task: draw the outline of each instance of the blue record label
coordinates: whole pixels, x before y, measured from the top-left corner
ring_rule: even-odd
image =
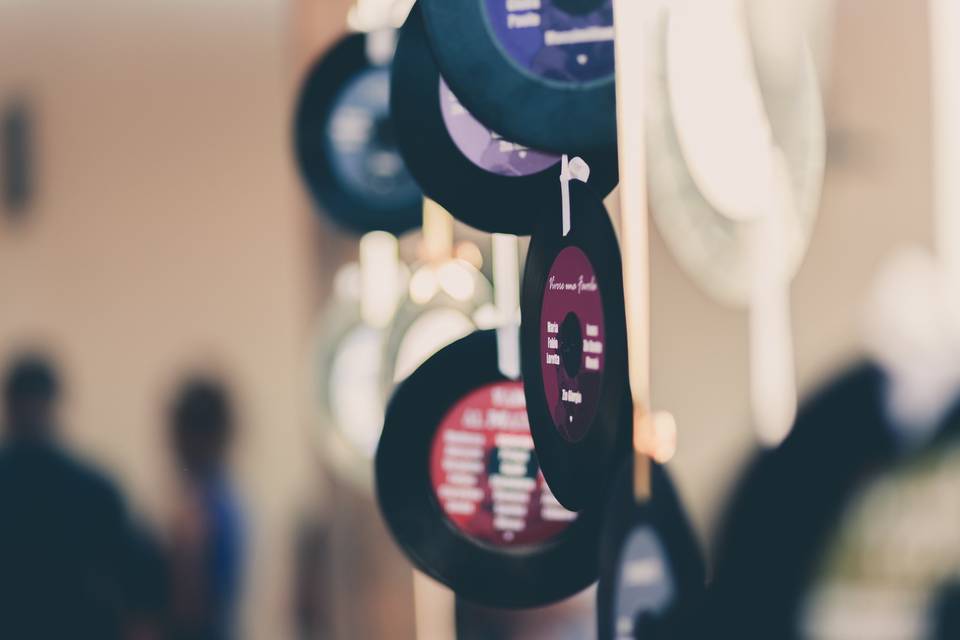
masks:
[[[669,607],[675,597],[675,587],[664,547],[653,528],[645,526],[633,530],[624,545],[618,571],[613,627],[617,639],[634,639],[637,625],[643,626],[645,613],[655,617]]]
[[[389,70],[385,67],[366,69],[347,83],[335,100],[327,127],[326,142],[332,169],[341,186],[373,209],[388,209],[401,207],[421,197],[419,187],[409,173],[397,148],[389,111]]]

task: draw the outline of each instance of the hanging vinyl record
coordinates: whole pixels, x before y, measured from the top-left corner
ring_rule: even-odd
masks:
[[[955,441],[933,447],[889,467],[858,492],[827,539],[820,557],[812,564],[810,584],[802,598],[792,638],[807,640],[838,640],[868,638],[891,640],[946,640],[960,637],[960,511],[957,507],[960,488],[960,449]]]
[[[890,382],[883,370],[873,363],[862,363],[836,378],[802,405],[792,432],[778,448],[759,453],[743,473],[719,519],[712,557],[714,568],[710,594],[710,625],[722,631],[722,637],[793,638],[798,602],[827,536],[863,483],[896,458],[898,451],[897,430],[888,417],[886,395]]]
[[[524,205],[539,194],[558,188],[561,157],[557,154],[541,152],[506,140],[473,117],[463,106],[441,77],[427,40],[419,7],[414,7],[401,31],[392,70],[391,107],[399,147],[409,168],[426,195],[436,201],[460,220],[482,231],[526,235],[531,233],[535,223],[535,209]],[[587,153],[582,156],[590,167],[590,186],[604,198],[617,183],[617,159],[615,153]]]
[[[360,266],[354,262],[341,267],[335,277],[333,299],[317,321],[315,347],[310,353],[309,371],[310,395],[317,408],[316,420],[311,423],[311,435],[322,458],[338,476],[363,491],[372,491],[372,474],[371,463],[382,427],[385,402],[381,372],[388,329],[373,326],[363,321],[359,293],[361,285]],[[405,285],[407,277],[403,272],[401,279]]]
[[[596,548],[600,523],[598,510],[576,514],[563,509],[552,495],[539,470],[528,425],[522,383],[505,378],[498,370],[496,331],[480,331],[456,342],[431,357],[398,387],[388,406],[375,464],[377,493],[384,519],[398,543],[416,567],[454,590],[459,596],[482,605],[507,608],[534,607],[563,599],[587,587],[597,578]]]
[[[481,272],[472,265],[460,259],[450,259],[436,263],[424,263],[414,268],[406,294],[401,300],[395,317],[385,336],[384,362],[381,371],[381,381],[385,396],[389,396],[396,384],[406,378],[439,349],[468,335],[485,323],[484,314],[493,313],[492,303],[493,295],[491,284]]]
[[[499,0],[421,0],[426,29],[441,73],[464,106],[482,122],[507,138],[533,148],[562,153],[610,152],[616,148],[613,15],[612,0],[539,0],[535,2]]]
[[[320,422],[319,445],[324,457],[338,474],[363,488],[370,488],[369,462],[375,450],[382,421],[384,405],[379,384],[384,338],[384,331],[361,322],[358,308],[354,307],[326,314],[322,323],[324,340],[319,344],[316,356],[317,382],[321,415]]]
[[[322,56],[309,72],[300,95],[295,118],[295,144],[297,161],[303,178],[318,206],[344,227],[360,233],[377,230],[400,234],[420,225],[422,198],[418,185],[408,171],[398,150],[389,111],[390,60],[373,62],[368,55],[365,34],[355,34],[346,37]]]
[[[561,504],[576,511],[599,500],[618,466],[618,457],[629,450],[630,395],[627,380],[626,333],[621,262],[616,234],[603,204],[584,184],[570,182],[571,230],[565,237],[562,232],[560,189],[539,211],[541,216],[529,247],[522,288],[521,358],[531,429],[545,477]]]
[[[753,44],[739,0],[718,0],[714,2],[677,2],[659,7],[649,36],[653,39],[648,67],[647,133],[648,157],[648,184],[651,213],[666,244],[689,276],[712,296],[728,304],[743,305],[749,298],[754,267],[750,245],[758,217],[767,213],[768,200],[760,177],[767,175],[771,137],[782,155],[787,173],[789,211],[782,212],[787,276],[795,275],[805,254],[819,207],[825,165],[826,137],[819,85],[812,55],[802,39],[796,42],[800,62],[795,71],[771,81],[755,70],[771,63]]]
[[[678,496],[665,469],[652,463],[652,498],[642,506],[633,499],[633,465],[628,461],[622,465],[609,499],[600,548],[600,577],[597,595],[598,639],[604,640],[680,640],[709,637],[695,629],[700,622],[705,590],[705,566],[701,551]]]

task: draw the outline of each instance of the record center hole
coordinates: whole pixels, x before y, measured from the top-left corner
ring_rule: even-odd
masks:
[[[588,14],[598,10],[606,4],[606,0],[554,0],[553,5],[557,8],[569,14],[580,15]]]
[[[634,637],[646,640],[666,640],[667,634],[660,633],[662,632],[659,616],[650,611],[643,611],[636,617],[634,627]]]
[[[395,149],[397,145],[392,121],[389,116],[376,117],[373,129],[373,142],[376,147],[383,149]]]
[[[583,351],[583,342],[579,319],[574,312],[569,312],[562,322],[559,333],[559,353],[562,366],[568,377],[574,378],[580,371]]]

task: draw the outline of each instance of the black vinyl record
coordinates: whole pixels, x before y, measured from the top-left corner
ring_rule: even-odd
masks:
[[[395,539],[416,567],[454,590],[459,596],[485,606],[509,608],[534,607],[557,601],[580,591],[596,580],[600,510],[575,514],[562,508],[553,498],[539,471],[528,428],[521,383],[504,378],[497,368],[496,332],[482,330],[455,342],[430,358],[398,387],[389,404],[375,462],[377,492],[382,514]]]
[[[598,640],[694,640],[709,637],[698,630],[705,593],[705,565],[700,548],[679,497],[666,470],[656,463],[651,463],[652,483],[652,498],[641,506],[633,497],[633,459],[622,464],[608,501],[600,548],[600,577],[597,594]]]
[[[529,235],[536,222],[533,208],[524,205],[543,191],[559,189],[560,155],[538,151],[505,140],[476,119],[464,108],[442,78],[427,40],[419,7],[414,8],[401,31],[392,70],[391,107],[399,147],[410,170],[425,193],[462,221],[482,231]],[[582,155],[591,170],[589,184],[602,198],[617,184],[617,154],[599,152]]]
[[[312,196],[320,207],[341,225],[356,232],[382,230],[399,234],[419,226],[422,216],[422,193],[406,167],[398,150],[389,111],[390,66],[372,63],[367,55],[365,34],[355,34],[346,37],[323,55],[309,72],[300,95],[295,118],[295,148],[299,168]]]
[[[545,477],[561,504],[576,511],[595,502],[604,492],[618,466],[617,458],[630,450],[630,398],[627,373],[626,334],[621,260],[616,235],[604,206],[583,184],[570,182],[571,231],[563,237],[559,192],[555,200],[540,209],[541,217],[530,244],[522,286],[521,359],[531,430]]]
[[[616,146],[613,22],[612,0],[546,0],[510,2],[503,0],[420,0],[429,38],[441,72],[456,95],[478,119],[507,138],[534,148],[562,153],[615,150]]]
[[[960,450],[954,434],[911,452],[879,471],[853,495],[812,566],[810,583],[797,609],[796,638],[819,640],[838,638],[884,638],[902,640],[954,640],[960,637],[960,513],[956,507],[960,486]]]
[[[889,382],[884,371],[873,363],[861,363],[829,383],[802,406],[790,435],[778,448],[759,453],[742,476],[722,514],[714,543],[714,577],[709,594],[711,626],[722,631],[723,637],[795,638],[799,603],[826,540],[858,489],[897,456],[897,440],[887,413],[885,398]]]
[[[720,518],[713,552],[714,576],[709,595],[709,624],[727,637],[755,637],[791,639],[803,637],[797,627],[804,598],[832,536],[861,492],[886,470],[901,461],[908,451],[901,428],[891,419],[889,397],[895,385],[888,372],[875,362],[865,361],[854,366],[832,380],[802,405],[791,434],[778,448],[758,454],[739,481]],[[947,412],[946,418],[929,437],[927,446],[934,450],[956,435],[960,421],[960,404],[955,403]]]

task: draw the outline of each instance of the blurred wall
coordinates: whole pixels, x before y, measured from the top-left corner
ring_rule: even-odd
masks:
[[[238,0],[227,2],[4,0],[0,10],[0,100],[21,92],[36,106],[39,135],[40,191],[29,219],[20,224],[0,223],[0,357],[25,340],[47,341],[64,357],[70,384],[69,435],[123,478],[139,506],[155,515],[163,512],[170,467],[160,417],[174,375],[185,366],[210,363],[226,371],[241,398],[245,430],[238,463],[260,528],[255,533],[256,558],[247,616],[251,638],[284,638],[292,514],[311,495],[313,463],[304,435],[304,332],[320,302],[332,267],[355,251],[351,240],[309,217],[288,153],[290,100],[307,63],[342,27],[347,0]],[[808,258],[792,289],[800,385],[807,391],[858,353],[859,304],[881,259],[902,241],[928,242],[931,234],[925,3],[908,0],[839,0],[827,94],[830,155],[821,213]],[[657,237],[653,249],[654,400],[657,407],[676,412],[682,440],[674,469],[700,531],[705,535],[738,465],[753,446],[748,414],[746,314],[711,303],[681,272]]]
[[[311,218],[301,203],[289,153],[290,98],[294,79],[287,4],[281,0],[236,0],[229,2],[6,0],[0,4],[0,102],[20,94],[36,109],[38,194],[28,218],[17,224],[0,221],[0,360],[24,343],[45,345],[63,360],[70,394],[68,436],[122,479],[138,507],[162,522],[172,477],[162,417],[177,374],[190,366],[222,371],[238,397],[242,423],[236,473],[251,515],[253,557],[245,617],[249,638],[286,637],[293,512],[305,498],[311,464],[303,424],[305,356],[302,349],[311,292]]]

